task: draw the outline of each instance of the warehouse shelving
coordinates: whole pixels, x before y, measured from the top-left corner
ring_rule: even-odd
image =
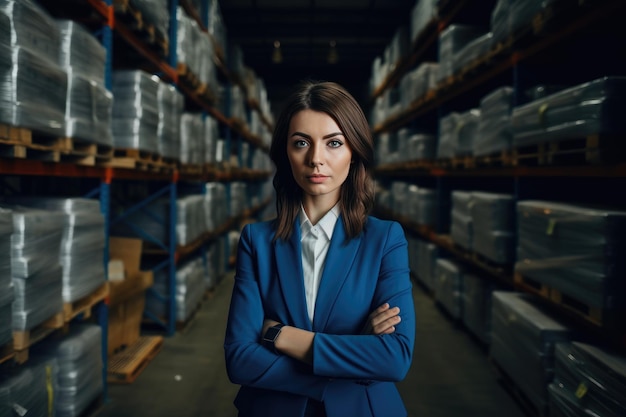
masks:
[[[623,14],[625,5],[622,1],[605,0],[596,2],[569,2],[557,1],[534,18],[533,22],[503,41],[494,45],[490,51],[442,81],[433,89],[396,114],[387,117],[373,126],[374,133],[378,135],[393,132],[402,128],[433,127],[444,114],[474,107],[486,93],[504,85],[513,86],[515,105],[522,103],[524,91],[545,74],[547,81],[560,81],[550,72],[555,61],[565,57],[572,42],[591,34],[611,34],[616,39],[623,39],[624,33],[616,16]],[[524,199],[541,199],[551,201],[571,201],[602,204],[626,208],[626,199],[620,191],[626,184],[626,150],[622,144],[611,143],[611,148],[597,145],[597,138],[587,138],[570,150],[557,147],[557,161],[544,160],[541,156],[517,154],[517,150],[483,157],[471,157],[448,160],[417,160],[379,165],[374,173],[381,184],[396,180],[404,181],[436,190],[439,204],[442,208],[451,190],[476,190],[509,193],[518,201]],[[375,100],[397,87],[404,75],[422,62],[437,61],[437,44],[439,35],[450,23],[465,22],[467,8],[486,10],[477,1],[465,0],[439,1],[439,16],[432,19],[411,46],[407,55],[401,58],[381,83],[372,90],[371,99]],[[487,261],[456,245],[450,238],[448,213],[440,213],[435,225],[426,226],[379,206],[377,214],[400,221],[408,232],[436,245],[450,256],[506,287],[534,293],[514,280],[513,265],[500,265]],[[600,52],[581,50],[579,65],[564,76],[569,82],[581,72],[577,82],[589,81],[587,73],[594,76],[623,74],[624,62],[618,50],[604,60],[598,58]],[[541,301],[546,304],[557,314],[563,314],[596,337],[622,350],[626,349],[626,330],[605,327],[544,297]],[[605,151],[600,161],[593,161],[585,153]],[[616,65],[604,67],[607,61]]]

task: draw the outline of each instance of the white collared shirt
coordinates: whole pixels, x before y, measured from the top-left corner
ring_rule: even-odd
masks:
[[[313,323],[315,304],[328,250],[332,236],[339,214],[339,208],[337,203],[331,210],[322,217],[316,225],[312,225],[302,205],[301,207],[300,214],[302,257],[302,261],[306,301],[309,318]]]

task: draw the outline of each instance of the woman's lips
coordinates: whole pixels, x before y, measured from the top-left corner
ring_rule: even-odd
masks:
[[[308,176],[309,181],[310,181],[314,183],[322,183],[329,177],[322,175],[310,175],[312,176]]]

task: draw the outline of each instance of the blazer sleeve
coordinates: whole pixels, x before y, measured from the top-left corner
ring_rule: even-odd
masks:
[[[401,322],[397,325],[394,333],[383,335],[338,335],[326,333],[316,333],[313,348],[313,362],[314,374],[334,378],[346,378],[389,381],[401,381],[408,371],[411,363],[415,336],[415,316],[411,282],[409,272],[407,243],[401,226],[396,222],[390,222],[383,247],[380,268],[374,296],[372,302],[374,308],[387,302],[393,307],[397,305],[400,309]]]
[[[321,401],[329,379],[313,375],[309,366],[287,356],[275,354],[261,344],[261,334],[265,314],[257,281],[255,277],[254,258],[250,224],[246,225],[242,232],[238,247],[236,274],[228,318],[225,342],[225,354],[227,371],[231,381],[236,384],[281,391],[302,395]]]

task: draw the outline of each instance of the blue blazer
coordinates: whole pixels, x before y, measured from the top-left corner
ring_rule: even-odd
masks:
[[[319,288],[313,323],[308,319],[301,259],[301,233],[298,220],[291,239],[273,241],[274,232],[271,222],[250,223],[244,227],[239,241],[235,279],[225,339],[225,355],[228,374],[231,381],[242,386],[234,402],[241,416],[302,417],[308,398],[323,402],[328,417],[405,417],[407,413],[394,382],[404,378],[411,364],[415,333],[414,308],[408,262],[407,243],[402,228],[398,223],[369,217],[364,230],[358,237],[347,241],[341,215],[335,226]],[[276,354],[260,343],[264,318],[270,318],[285,324],[316,332],[313,344],[313,365],[304,364],[285,355]],[[393,334],[377,336],[361,333],[371,312],[385,302],[400,308],[401,321]]]

